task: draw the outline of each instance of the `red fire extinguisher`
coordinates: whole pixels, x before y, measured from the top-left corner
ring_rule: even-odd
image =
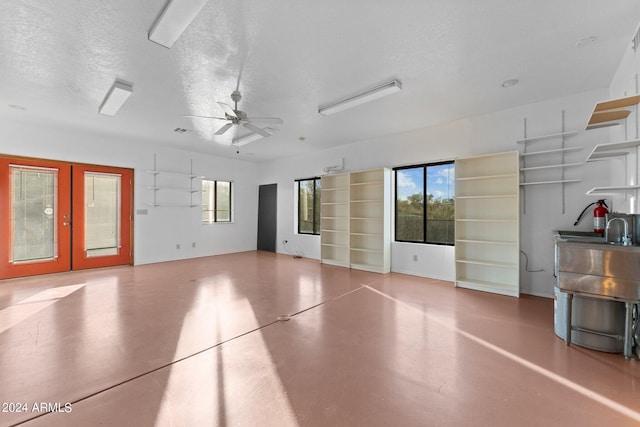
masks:
[[[589,204],[581,213],[576,221],[575,220],[574,226],[577,226],[583,216],[590,206],[595,204],[596,206],[593,213],[594,231],[596,233],[604,233],[606,225],[605,224],[605,217],[608,212],[608,207],[604,198],[596,202]]]
[[[609,212],[607,208],[608,207],[605,202],[605,199],[601,199],[596,202],[596,207],[593,213],[594,228],[594,232],[599,233],[604,233],[605,229],[605,215]]]

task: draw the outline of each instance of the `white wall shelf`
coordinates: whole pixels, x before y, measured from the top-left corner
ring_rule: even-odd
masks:
[[[202,178],[202,176],[193,174],[193,160],[190,161],[190,173],[162,170],[157,169],[157,159],[154,153],[153,162],[154,169],[144,172],[153,176],[153,185],[145,187],[153,193],[153,199],[151,203],[147,203],[144,205],[155,207],[200,207],[200,201],[194,201],[193,195],[202,192],[201,188],[196,188],[197,184],[193,181]],[[158,196],[160,192],[179,193],[185,193],[189,194],[189,200],[176,200],[176,195],[163,197]]]
[[[611,143],[600,144],[596,145],[589,155],[586,160],[588,162],[590,161],[606,159],[614,157],[620,157],[629,154],[633,150],[640,146],[640,139],[635,139],[633,140]]]
[[[583,146],[565,147],[566,138],[577,135],[578,131],[565,131],[565,113],[563,109],[561,120],[561,132],[541,136],[527,137],[527,118],[524,119],[524,133],[525,137],[517,142],[523,144],[523,148],[520,154],[520,186],[523,187],[522,200],[523,214],[526,214],[526,194],[524,190],[527,186],[554,185],[561,184],[561,210],[564,215],[565,209],[565,184],[582,181],[578,179],[567,179],[565,171],[569,168],[576,168],[584,165],[584,161],[576,162],[566,162],[566,156],[581,150]],[[547,141],[538,151],[527,151],[527,143]]]
[[[521,186],[540,185],[552,184],[556,184],[563,183],[561,184],[572,183],[580,182],[583,180],[579,179],[566,179],[564,180],[554,180],[544,181],[524,182],[520,183]]]
[[[617,158],[625,159],[625,168],[630,167],[630,162],[635,174],[635,179],[629,178],[629,182],[638,182],[638,169],[635,163],[640,153],[640,139],[635,139],[631,140],[600,144],[596,145],[587,158],[587,162],[606,160]],[[637,196],[640,189],[640,185],[630,185],[595,187],[586,192],[585,195],[606,196]],[[635,96],[622,99],[630,99],[636,103],[640,100],[640,95]],[[635,153],[635,161],[631,161],[627,156],[631,153]]]
[[[562,132],[551,134],[539,136],[531,137],[527,137],[516,141],[519,143],[536,142],[572,136],[577,134],[577,131],[568,131],[566,132]]]
[[[528,171],[539,170],[550,169],[563,168],[572,167],[583,166],[584,163],[566,163],[562,164],[555,164],[540,166],[528,167],[524,167],[519,170],[523,171]]]
[[[455,231],[456,235],[455,256],[456,260],[456,286],[519,297],[519,152],[513,151],[480,156],[456,159],[455,211],[456,221]]]
[[[556,149],[544,150],[532,152],[528,152],[520,154],[521,157],[527,157],[541,155],[546,155],[560,153],[564,153],[583,150],[584,147],[579,146],[577,147],[571,147]]]
[[[640,187],[639,185],[632,185],[628,186],[617,186],[599,187],[595,187],[586,192],[586,195],[604,195],[635,194]]]

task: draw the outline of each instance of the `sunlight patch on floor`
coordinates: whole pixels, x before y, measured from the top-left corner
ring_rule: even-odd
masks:
[[[640,413],[633,410],[617,402],[548,370],[476,336],[465,331],[435,315],[427,313],[418,308],[367,285],[362,285],[366,288],[398,304],[420,313],[429,319],[481,345],[486,348],[495,352],[549,379],[556,382],[617,412],[636,421],[640,422]]]
[[[78,284],[48,289],[38,293],[0,311],[0,334],[15,326],[76,291],[84,287],[86,284]]]
[[[174,425],[200,425],[209,424],[213,420],[215,425],[260,425],[299,426],[294,413],[260,330],[256,330],[237,340],[234,340],[178,362],[172,365],[155,422],[155,426]],[[189,352],[194,353],[194,339],[192,331],[202,329],[203,318],[192,311],[185,316],[176,347],[176,358]],[[219,331],[228,329],[224,317],[224,308],[211,308],[210,313],[209,325]],[[240,305],[235,307],[246,316],[251,316],[251,326],[255,329],[260,327],[249,301],[245,300],[236,302]],[[254,404],[259,401],[269,401],[268,407],[261,411],[255,411]],[[231,358],[224,350],[227,345],[239,347],[241,351],[236,350]],[[258,396],[247,395],[247,390],[257,393]]]

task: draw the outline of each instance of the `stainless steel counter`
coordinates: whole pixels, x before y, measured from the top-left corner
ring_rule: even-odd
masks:
[[[567,315],[565,332],[567,345],[571,344],[571,331],[575,329],[571,321],[572,300],[574,295],[581,295],[593,298],[619,301],[625,303],[624,348],[624,354],[627,358],[631,357],[633,341],[632,334],[633,325],[632,312],[634,304],[640,303],[640,246],[622,246],[600,241],[591,241],[583,239],[572,239],[558,238],[556,242],[556,260],[558,283],[559,290],[567,294],[567,304],[566,311]],[[600,332],[581,329],[582,332],[589,332],[604,335],[608,335]]]

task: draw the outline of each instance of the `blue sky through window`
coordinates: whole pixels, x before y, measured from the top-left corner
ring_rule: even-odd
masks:
[[[435,199],[453,199],[454,195],[454,164],[444,164],[442,165],[433,165],[427,167],[427,194],[433,194]],[[397,170],[396,176],[397,194],[397,200],[406,200],[409,195],[416,194],[423,194],[423,178],[424,168],[421,167]]]

